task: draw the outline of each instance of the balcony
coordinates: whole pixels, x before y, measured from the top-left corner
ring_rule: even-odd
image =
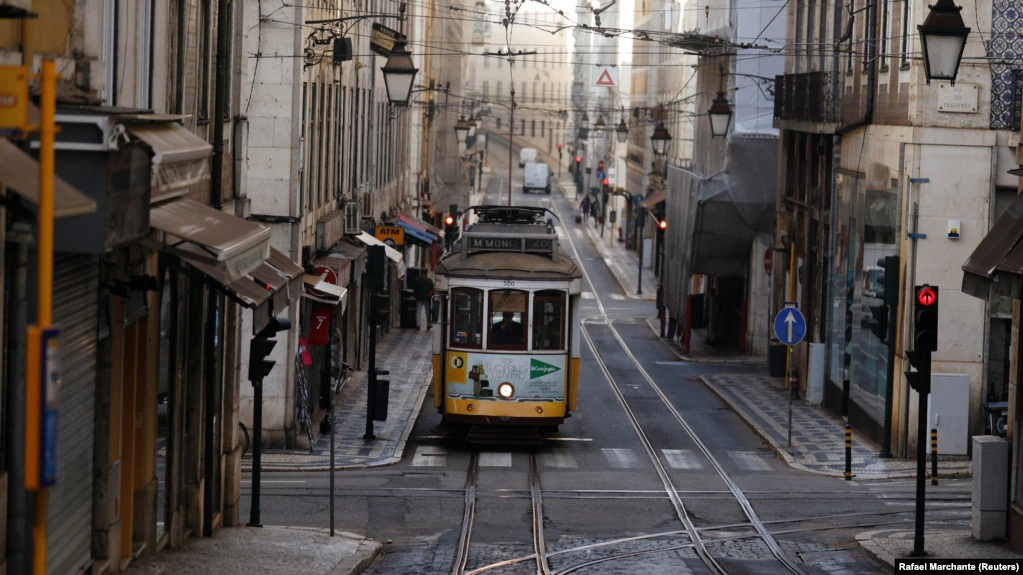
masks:
[[[833,74],[829,72],[808,72],[810,73],[790,74],[776,76],[776,94],[774,102],[774,120],[791,121],[821,124],[831,124],[840,122],[839,103],[833,98]]]

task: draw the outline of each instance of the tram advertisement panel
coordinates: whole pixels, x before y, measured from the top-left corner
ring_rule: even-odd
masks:
[[[453,398],[498,399],[497,389],[503,383],[510,383],[514,388],[514,394],[508,401],[565,401],[566,355],[497,354],[493,353],[454,352],[449,351],[446,358],[447,364],[446,372],[448,396]]]

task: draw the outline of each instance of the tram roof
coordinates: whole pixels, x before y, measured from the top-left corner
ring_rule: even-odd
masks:
[[[556,260],[547,255],[512,252],[476,252],[467,254],[464,259],[459,251],[448,254],[439,263],[435,273],[452,277],[507,279],[570,280],[582,277],[582,272],[578,265],[564,249],[560,248]]]

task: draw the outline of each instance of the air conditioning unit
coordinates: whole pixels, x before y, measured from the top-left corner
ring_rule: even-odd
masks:
[[[357,235],[362,232],[360,203],[355,201],[349,201],[344,204],[343,225],[343,231],[344,235]]]

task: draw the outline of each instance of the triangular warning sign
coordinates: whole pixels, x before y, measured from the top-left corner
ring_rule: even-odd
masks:
[[[599,77],[596,83],[596,86],[615,86],[614,82],[610,74],[608,69],[605,68]]]

